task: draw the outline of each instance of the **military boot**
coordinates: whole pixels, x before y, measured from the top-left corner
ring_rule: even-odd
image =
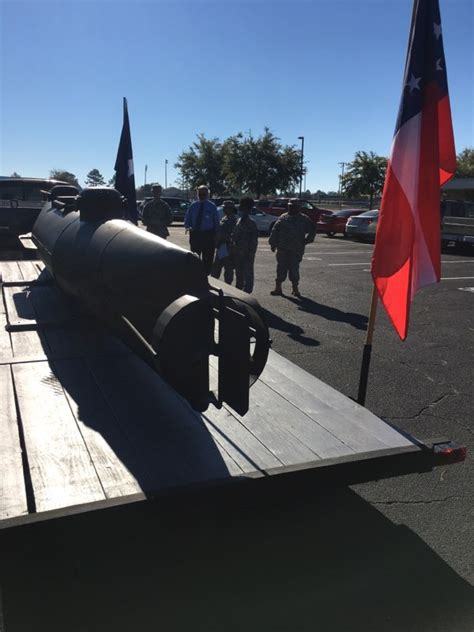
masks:
[[[292,293],[292,295],[296,297],[297,298],[302,298],[297,284],[293,284]]]
[[[277,280],[276,279],[275,288],[274,290],[270,292],[271,295],[276,296],[281,296],[283,295],[282,288],[282,282],[281,282]]]

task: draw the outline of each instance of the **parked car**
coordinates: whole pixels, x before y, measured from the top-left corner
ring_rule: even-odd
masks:
[[[317,207],[312,203],[306,200],[301,200],[301,211],[307,215],[313,222],[317,224],[321,214],[326,212],[325,210]],[[289,198],[281,198],[272,201],[271,205],[264,209],[266,213],[278,216],[288,211],[287,210]],[[259,203],[259,208],[263,208],[260,205]]]
[[[254,203],[257,209],[263,211],[263,212],[267,212],[267,210],[273,206],[274,202],[274,200],[270,199],[258,199],[260,200],[255,200]]]
[[[228,201],[229,200],[233,202],[234,202],[234,204],[238,205],[240,200],[238,198],[230,196],[227,196],[223,197],[217,197],[209,198],[211,202],[213,202],[216,206],[217,207],[221,207],[224,201]]]
[[[187,210],[189,206],[189,202],[182,198],[163,196],[160,198],[169,204],[172,214],[173,221],[183,221]],[[153,197],[147,197],[143,200],[137,201],[137,208],[139,216],[141,220],[143,216],[143,211],[144,207],[148,202],[153,200]]]
[[[251,219],[256,223],[259,233],[265,234],[269,234],[271,231],[278,218],[273,215],[264,212],[254,207],[250,214]],[[223,206],[218,207],[219,218],[222,218],[223,214]],[[236,205],[237,213],[240,217],[241,216],[238,205]]]
[[[30,232],[44,204],[48,197],[46,192],[56,185],[67,185],[68,183],[56,180],[35,178],[0,178],[0,236],[16,237]]]
[[[375,237],[379,212],[378,208],[363,213],[357,216],[353,216],[348,219],[346,226],[346,237],[353,238],[363,241],[368,241],[375,242]]]
[[[345,209],[333,212],[328,211],[321,214],[317,226],[317,232],[325,233],[327,237],[332,237],[339,233],[346,237],[346,224],[349,218],[355,216],[362,214],[365,211],[362,209]]]

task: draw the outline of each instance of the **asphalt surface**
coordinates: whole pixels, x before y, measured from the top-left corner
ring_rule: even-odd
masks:
[[[2,543],[10,553],[0,597],[4,605],[4,619],[0,614],[0,631],[47,630],[177,630],[284,632],[344,631],[403,632],[473,632],[474,624],[473,408],[473,355],[474,254],[444,252],[441,284],[419,291],[412,307],[409,337],[404,343],[399,340],[380,306],[377,317],[366,405],[374,413],[421,439],[447,437],[468,447],[467,461],[430,472],[326,491],[280,486],[255,495],[247,490],[225,497],[176,498],[125,506],[107,514],[87,514],[59,522],[53,520],[11,533]],[[356,398],[371,295],[371,245],[319,236],[308,248],[301,268],[303,300],[292,299],[288,282],[284,285],[285,297],[271,297],[276,265],[265,236],[260,238],[255,269],[255,295],[266,312],[275,350],[351,398]],[[189,242],[182,226],[172,226],[170,240],[186,248]]]

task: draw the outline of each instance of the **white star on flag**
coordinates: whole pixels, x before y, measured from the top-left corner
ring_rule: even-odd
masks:
[[[440,62],[441,62],[441,58],[440,58],[436,60],[436,70],[439,71],[443,71],[443,69]]]
[[[417,78],[412,74],[411,75],[410,81],[406,84],[410,89],[410,94],[415,89],[421,90],[420,89],[419,82],[421,81],[421,77]]]
[[[433,28],[436,39],[439,39],[440,36],[442,31],[441,30],[441,24],[439,24],[433,23]]]
[[[134,175],[134,170],[133,159],[128,159],[127,163],[128,165],[128,177],[130,177]]]

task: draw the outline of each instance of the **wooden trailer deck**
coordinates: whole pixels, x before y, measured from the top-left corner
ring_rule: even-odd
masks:
[[[421,446],[343,395],[272,351],[261,379],[251,389],[250,410],[243,418],[225,407],[219,410],[211,405],[204,415],[196,412],[155,373],[91,317],[83,313],[56,289],[39,261],[12,261],[0,263],[3,282],[0,309],[0,527],[43,518],[49,513],[80,511],[104,505],[104,501],[126,502],[170,490],[286,474],[297,471],[314,470],[323,465],[359,462],[389,455],[416,453]]]

